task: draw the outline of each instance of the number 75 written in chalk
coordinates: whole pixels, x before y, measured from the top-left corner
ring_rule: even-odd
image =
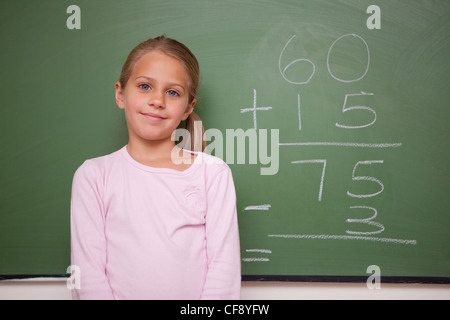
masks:
[[[367,176],[359,176],[355,175],[358,166],[367,165],[379,164],[383,164],[385,162],[382,160],[374,160],[370,161],[361,161],[357,162],[352,173],[352,181],[367,181],[378,184],[380,188],[376,193],[368,194],[361,194],[363,195],[354,194],[349,191],[347,193],[350,197],[363,198],[367,198],[374,197],[378,195],[384,191],[384,184],[379,180],[373,177]],[[292,164],[322,164],[323,168],[322,167],[322,172],[320,180],[320,184],[318,197],[318,201],[321,202],[323,198],[323,193],[325,177],[327,164],[327,160],[323,159],[317,159],[315,160],[309,160],[293,161]]]

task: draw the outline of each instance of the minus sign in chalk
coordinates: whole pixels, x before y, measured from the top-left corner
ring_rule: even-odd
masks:
[[[244,211],[269,211],[271,209],[271,205],[269,204],[264,204],[266,205],[253,206],[249,206],[245,207]]]

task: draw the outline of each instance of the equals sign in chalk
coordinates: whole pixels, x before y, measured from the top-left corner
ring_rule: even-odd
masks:
[[[266,204],[264,205],[252,206],[248,206],[244,208],[244,211],[269,211],[271,209],[271,205],[270,204]]]
[[[257,257],[255,258],[243,258],[242,261],[247,262],[266,262],[271,261],[267,258]],[[246,252],[249,253],[259,253],[268,254],[272,254],[272,251],[268,249],[247,249]]]

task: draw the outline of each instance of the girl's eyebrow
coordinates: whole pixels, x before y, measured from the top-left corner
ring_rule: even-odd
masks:
[[[134,80],[140,79],[138,78],[143,78],[149,81],[153,82],[157,82],[158,81],[153,78],[146,76],[139,76]],[[176,86],[181,87],[184,91],[185,87],[184,86],[176,82],[171,82],[167,84],[172,87]]]

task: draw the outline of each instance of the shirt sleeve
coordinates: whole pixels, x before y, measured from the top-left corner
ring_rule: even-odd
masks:
[[[79,268],[81,280],[80,283],[80,289],[72,289],[72,296],[74,300],[106,300],[113,299],[113,294],[106,275],[106,267],[107,251],[105,233],[105,211],[102,196],[102,188],[100,175],[96,169],[94,164],[88,161],[79,168],[75,174],[72,187],[71,210],[71,263]]]
[[[208,269],[203,293],[201,298],[205,300],[240,300],[241,280],[240,250],[236,203],[236,194],[231,170],[227,167],[216,175],[207,190],[206,240],[207,249]]]

